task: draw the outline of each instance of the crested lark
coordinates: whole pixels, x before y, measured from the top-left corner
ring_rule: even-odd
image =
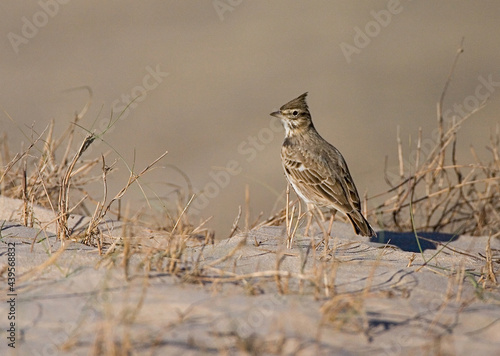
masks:
[[[375,233],[361,212],[360,199],[344,158],[339,151],[320,136],[313,124],[306,100],[307,92],[282,106],[280,110],[270,114],[282,120],[285,130],[285,137],[281,151],[282,162],[286,177],[296,192],[307,204],[311,204],[319,208],[324,207],[329,209],[333,212],[339,211],[345,214],[349,219],[356,234],[364,236],[374,236]]]

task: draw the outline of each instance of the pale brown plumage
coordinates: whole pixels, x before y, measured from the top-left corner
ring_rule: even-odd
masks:
[[[270,114],[281,119],[284,125],[286,134],[281,151],[282,162],[286,177],[296,192],[306,203],[339,211],[345,214],[351,222],[356,234],[364,236],[374,236],[375,233],[361,212],[360,199],[344,158],[338,150],[321,137],[314,127],[306,101],[307,92],[284,105],[278,111]]]

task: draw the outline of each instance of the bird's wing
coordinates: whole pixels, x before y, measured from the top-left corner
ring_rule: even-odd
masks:
[[[360,199],[358,194],[357,189],[351,176],[346,163],[342,156],[338,163],[338,168],[336,172],[338,173],[338,178],[343,184],[344,189],[347,193],[347,197],[349,201],[351,206],[357,211],[361,211]]]
[[[350,202],[357,197],[356,189],[347,170],[347,175],[349,179],[342,179],[346,177],[343,171],[338,173],[326,162],[321,162],[312,158],[305,152],[301,150],[295,150],[292,152],[288,150],[282,150],[282,161],[286,174],[290,180],[295,182],[294,186],[301,190],[302,195],[308,197],[310,201],[322,206],[332,206],[343,212],[350,212],[356,206]],[[357,200],[359,206],[359,197]]]

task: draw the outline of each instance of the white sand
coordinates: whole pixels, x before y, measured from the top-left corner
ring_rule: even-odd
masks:
[[[465,256],[445,248],[421,271],[422,257],[418,252],[411,267],[406,267],[414,249],[412,238],[404,234],[385,234],[398,248],[354,236],[350,226],[335,222],[331,244],[337,244],[337,250],[322,261],[322,246],[315,256],[308,249],[310,238],[297,238],[292,249],[285,249],[284,229],[280,227],[268,227],[205,247],[191,247],[185,250],[183,267],[190,268],[198,261],[206,282],[183,280],[182,275],[176,276],[154,271],[146,273],[139,263],[141,256],[131,258],[130,277],[127,282],[119,257],[114,268],[107,264],[95,267],[100,258],[96,249],[72,242],[54,264],[40,272],[32,270],[47,260],[59,246],[53,234],[37,235],[37,230],[7,221],[3,226],[0,250],[0,265],[6,265],[6,242],[16,242],[17,281],[16,328],[17,332],[16,349],[6,353],[7,341],[3,337],[0,343],[0,355],[86,355],[95,352],[96,340],[114,341],[125,350],[128,342],[134,354],[201,354],[238,353],[246,349],[250,353],[306,354],[435,355],[492,355],[500,351],[500,294],[497,290],[483,291],[473,285],[485,263],[478,253],[484,254],[487,238],[461,236],[447,246],[472,255]],[[329,272],[334,266],[338,266],[328,297],[324,286],[317,290],[309,281],[299,284],[298,278],[316,275],[320,283],[333,275]],[[3,198],[0,213],[3,219],[14,219],[16,206]],[[279,259],[279,271],[294,273],[290,279],[282,275],[281,284],[287,294],[280,294],[274,276]],[[7,315],[6,303],[1,303],[0,326],[6,331]],[[427,243],[424,257],[429,259],[438,251]],[[495,239],[490,246],[498,252],[500,243]],[[432,238],[449,240],[448,236],[435,234]],[[231,258],[223,259],[241,243]],[[456,276],[465,267],[466,275]],[[38,239],[31,252],[33,238]],[[261,244],[257,248],[254,244],[255,239]],[[331,313],[324,312],[329,305]]]

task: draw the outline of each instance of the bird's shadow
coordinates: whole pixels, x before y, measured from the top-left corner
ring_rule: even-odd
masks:
[[[370,242],[391,245],[397,247],[406,252],[420,252],[420,247],[423,252],[428,249],[435,250],[441,244],[445,244],[449,242],[458,240],[459,235],[455,234],[432,232],[418,232],[417,235],[413,232],[396,232],[383,230],[377,232],[377,235],[370,238]]]

